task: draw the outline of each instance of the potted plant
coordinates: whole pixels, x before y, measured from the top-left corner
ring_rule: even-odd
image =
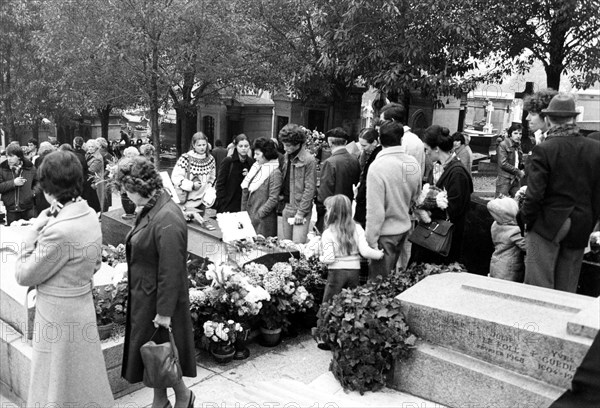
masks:
[[[252,283],[250,279],[237,268],[225,264],[217,265],[211,264],[206,267],[206,280],[209,286],[190,288],[190,308],[193,322],[196,327],[201,326],[206,320],[221,321],[236,320],[242,327],[242,332],[236,339],[236,359],[243,359],[249,357],[249,351],[246,345],[250,328],[254,320],[263,306],[264,302],[270,299],[270,295],[260,286]],[[200,346],[202,338],[196,337],[196,344]],[[199,282],[197,276],[194,281]]]
[[[263,337],[263,345],[272,346],[277,344],[282,330],[290,324],[289,317],[292,313],[305,311],[314,305],[314,298],[298,281],[292,272],[292,268],[289,263],[277,262],[270,271],[262,265],[252,263],[245,266],[244,271],[249,277],[251,282],[261,286],[269,293],[270,299],[264,302],[260,311],[261,323],[261,333]]]
[[[380,278],[363,286],[350,290],[346,289],[334,297],[329,304],[323,304],[319,312],[319,321],[314,333],[315,338],[329,345],[333,352],[333,359],[330,368],[334,375],[346,390],[357,390],[362,394],[366,391],[376,391],[386,385],[387,376],[395,362],[407,356],[416,339],[410,332],[405,322],[400,309],[400,302],[395,298],[398,294],[412,286],[425,277],[434,274],[446,272],[467,272],[462,265],[455,263],[448,265],[420,264],[412,266],[405,271],[392,273],[384,281]]]
[[[114,295],[113,291],[116,289],[114,285],[110,284],[105,286],[95,287],[92,290],[96,315],[96,320],[98,327],[98,331],[100,340],[103,340],[111,336],[114,325],[113,319],[115,310],[114,306]]]
[[[102,261],[108,263],[109,266],[115,267],[119,264],[126,263],[126,250],[125,245],[122,243],[116,246],[110,245],[102,245]]]
[[[237,334],[243,331],[242,326],[232,320],[230,320],[223,322],[211,321],[209,320],[203,324],[204,334],[211,343],[211,353],[215,359],[220,364],[225,364],[229,362],[233,359],[235,352],[234,342],[235,342]]]
[[[117,283],[113,292],[113,319],[114,323],[119,324],[124,324],[126,320],[127,308],[128,289],[128,285],[127,280],[124,279]]]
[[[299,324],[305,327],[310,328],[316,326],[316,316],[319,307],[322,302],[324,291],[327,281],[327,266],[319,260],[318,256],[314,255],[308,256],[302,253],[299,259],[294,258],[290,258],[289,262],[292,267],[292,272],[297,279],[299,285],[303,286],[313,297],[314,301],[314,307],[308,309],[303,313],[296,313],[292,318],[293,324]]]

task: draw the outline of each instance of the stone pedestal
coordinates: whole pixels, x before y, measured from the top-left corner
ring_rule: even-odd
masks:
[[[222,241],[222,234],[215,220],[210,220],[211,224],[216,227],[212,231],[202,227],[198,224],[194,222],[188,223],[188,253],[194,256],[208,259],[216,264],[229,261],[233,262],[241,266],[249,262],[272,255],[280,261],[282,256],[286,261],[291,256],[299,256],[297,251],[290,252],[282,248],[257,248],[242,252],[238,251]],[[122,209],[116,209],[102,214],[102,223],[103,244],[117,245],[125,242],[125,238],[134,225],[134,220],[122,219],[121,215],[125,213]]]
[[[546,407],[568,388],[575,371],[581,362],[600,327],[598,299],[469,274],[448,273],[429,277],[398,296],[408,325],[421,341],[406,362],[397,362],[394,379],[394,388],[449,406],[494,406],[513,406]]]

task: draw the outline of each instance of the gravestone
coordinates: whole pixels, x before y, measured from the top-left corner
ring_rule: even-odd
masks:
[[[419,337],[419,343],[406,361],[396,362],[393,384],[395,388],[450,407],[468,406],[489,407],[546,407],[569,387],[574,374],[590,346],[600,326],[599,299],[470,274],[447,273],[428,277],[398,296],[407,323],[413,333]]]

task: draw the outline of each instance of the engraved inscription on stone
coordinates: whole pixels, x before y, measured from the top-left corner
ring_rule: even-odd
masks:
[[[514,367],[525,373],[533,371],[538,371],[541,377],[556,377],[566,380],[571,380],[577,365],[572,357],[560,351],[545,347],[539,347],[541,341],[537,334],[538,330],[536,324],[530,323],[521,325],[515,324],[514,328],[506,327],[502,328],[502,332],[496,331],[491,327],[476,327],[462,319],[458,319],[450,315],[440,317],[442,330],[461,334],[463,345],[461,346],[473,350],[482,357],[487,355],[486,361],[499,363],[506,362],[506,366]]]

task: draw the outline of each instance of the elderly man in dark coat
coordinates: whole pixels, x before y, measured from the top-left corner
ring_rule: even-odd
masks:
[[[324,134],[331,148],[332,152],[331,156],[323,162],[320,177],[320,184],[317,191],[316,207],[318,216],[316,224],[316,228],[322,233],[324,229],[324,218],[326,211],[324,204],[326,198],[338,194],[346,195],[352,203],[354,196],[353,186],[359,183],[361,170],[358,159],[345,148],[350,136],[343,129],[339,127],[329,130]]]
[[[575,101],[570,95],[558,94],[551,101],[547,109],[543,109],[549,129],[545,142],[538,145],[532,151],[530,172],[525,200],[520,214],[527,232],[525,237],[527,250],[525,277],[525,283],[571,292],[576,292],[584,250],[595,223],[600,213],[600,144],[581,135],[575,123],[575,118],[579,113],[575,108]]]

